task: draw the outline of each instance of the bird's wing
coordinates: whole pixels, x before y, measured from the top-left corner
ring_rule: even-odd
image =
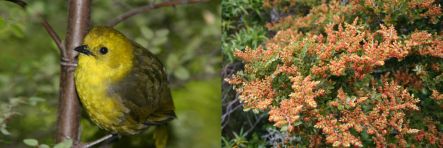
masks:
[[[135,52],[133,68],[129,74],[122,80],[112,87],[112,92],[120,96],[124,105],[131,110],[129,114],[135,121],[148,125],[153,125],[162,124],[176,117],[174,110],[174,106],[168,85],[167,78],[164,68],[160,61],[151,53],[147,50],[136,44],[134,44],[136,47],[134,51]]]

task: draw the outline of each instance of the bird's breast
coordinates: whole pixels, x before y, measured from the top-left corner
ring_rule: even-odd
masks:
[[[127,134],[131,134],[135,133],[138,128],[142,128],[128,116],[130,110],[124,106],[118,94],[108,94],[108,87],[110,86],[111,82],[104,76],[106,72],[101,69],[97,67],[83,67],[79,61],[79,65],[76,71],[75,76],[76,85],[77,91],[83,106],[93,122],[95,122],[99,126],[104,129],[119,133]]]

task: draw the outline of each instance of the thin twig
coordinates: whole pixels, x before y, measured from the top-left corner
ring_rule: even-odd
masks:
[[[256,119],[255,123],[251,126],[252,127],[248,129],[244,134],[244,135],[248,136],[247,135],[255,129],[258,124],[259,122],[260,124],[260,122],[266,115],[267,114],[263,114],[259,116],[258,119]]]
[[[53,40],[56,44],[59,50],[60,50],[61,56],[62,57],[67,57],[65,48],[64,47],[60,38],[57,34],[53,28],[44,17],[40,14],[38,14],[39,19],[40,17],[41,22],[40,22],[48,33]]]
[[[231,113],[232,113],[238,109],[242,107],[242,104],[238,103],[240,104],[234,107],[231,106],[235,104],[233,103],[237,103],[238,102],[238,98],[236,98],[236,99],[229,103],[226,108],[226,112],[222,115],[222,122],[227,119],[224,119],[228,117],[229,117]]]
[[[90,148],[99,144],[106,141],[113,141],[114,139],[119,137],[119,135],[117,134],[110,134],[108,135],[107,135],[90,143],[85,144],[87,145],[82,146],[82,148]]]
[[[210,0],[176,0],[174,1],[168,1],[155,4],[152,4],[135,8],[128,11],[122,14],[111,20],[107,23],[109,27],[110,26],[114,26],[123,21],[129,18],[138,14],[148,12],[151,10],[163,7],[175,6],[179,5],[188,4],[200,3],[204,2],[208,2]]]
[[[225,126],[229,123],[229,119],[231,114],[232,113],[237,110],[241,108],[241,107],[244,105],[240,104],[236,106],[227,113],[223,114],[222,117],[222,121],[223,125],[222,128],[223,130]]]

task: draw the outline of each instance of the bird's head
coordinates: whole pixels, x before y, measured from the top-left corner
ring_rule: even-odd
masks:
[[[129,39],[118,31],[110,27],[101,26],[97,26],[92,28],[87,34],[84,39],[83,45],[79,46],[74,49],[75,51],[79,52],[79,56],[78,65],[83,68],[94,70],[98,70],[109,75],[116,78],[128,71],[129,71],[132,66],[132,60],[134,56],[134,47]]]

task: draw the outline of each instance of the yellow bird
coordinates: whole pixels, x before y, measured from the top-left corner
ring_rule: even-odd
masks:
[[[78,64],[75,75],[76,88],[82,104],[90,118],[94,122],[100,127],[113,133],[128,135],[137,134],[152,125],[161,125],[175,118],[174,107],[164,68],[160,61],[150,52],[134,42],[118,31],[110,27],[98,26],[100,27],[93,27],[85,36],[83,44],[74,49],[80,53],[78,57]]]

